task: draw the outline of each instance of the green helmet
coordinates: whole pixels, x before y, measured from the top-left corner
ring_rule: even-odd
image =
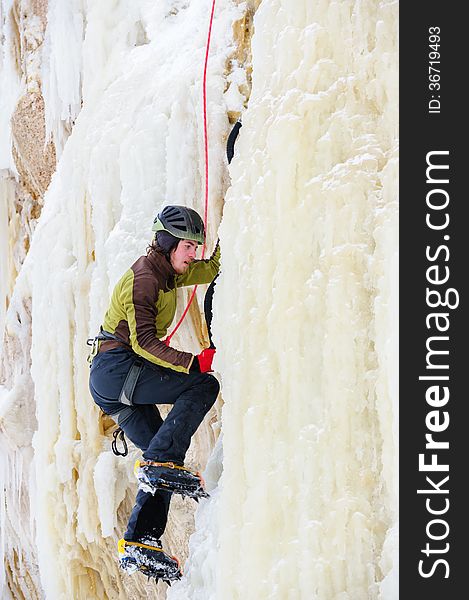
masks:
[[[195,241],[200,244],[204,244],[204,224],[199,214],[193,209],[177,205],[171,205],[165,207],[156,217],[153,224],[152,231],[156,233],[159,231],[165,231],[177,238],[182,239],[187,239]]]

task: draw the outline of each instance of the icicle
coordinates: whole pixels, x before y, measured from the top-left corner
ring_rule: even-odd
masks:
[[[56,149],[57,156],[59,159],[73,123],[81,109],[82,63],[82,44],[84,36],[84,11],[83,0],[70,0],[66,2],[59,0],[49,0],[47,18],[47,25],[44,43],[42,67],[42,92],[45,103],[46,141],[53,139]]]

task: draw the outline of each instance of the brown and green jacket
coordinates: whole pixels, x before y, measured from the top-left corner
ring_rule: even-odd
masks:
[[[161,340],[166,337],[167,331],[173,320],[176,310],[176,289],[183,286],[210,283],[218,273],[220,264],[220,250],[218,244],[209,260],[194,260],[183,275],[177,275],[168,260],[162,255],[153,251],[147,256],[140,257],[121,278],[115,286],[102,328],[106,331],[115,335],[122,341],[101,341],[100,352],[121,346],[130,347],[135,353],[156,364],[178,371],[187,373],[194,358],[192,354],[169,347]]]

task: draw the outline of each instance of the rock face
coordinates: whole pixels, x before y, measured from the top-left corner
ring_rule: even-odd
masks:
[[[18,100],[11,119],[12,151],[22,197],[17,199],[19,205],[29,196],[35,205],[30,218],[38,220],[43,199],[55,169],[56,161],[54,144],[50,141],[46,142],[44,100],[41,91],[41,59],[46,23],[47,1],[17,0],[13,3],[5,22],[9,22],[16,38],[12,48],[5,48],[6,51],[12,50],[15,55],[15,62],[19,75],[24,85],[23,93]]]
[[[41,94],[33,92],[20,98],[12,118],[13,152],[16,168],[18,172],[20,184],[26,194],[30,195],[37,208],[31,216],[36,219],[40,216],[40,207],[54,170],[56,162],[55,149],[52,142],[45,143],[44,99]]]

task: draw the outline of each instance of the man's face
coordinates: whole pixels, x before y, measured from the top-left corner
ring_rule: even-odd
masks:
[[[176,247],[176,248],[171,251],[170,256],[170,262],[177,274],[184,274],[189,265],[196,257],[197,242],[190,240],[181,240]]]

